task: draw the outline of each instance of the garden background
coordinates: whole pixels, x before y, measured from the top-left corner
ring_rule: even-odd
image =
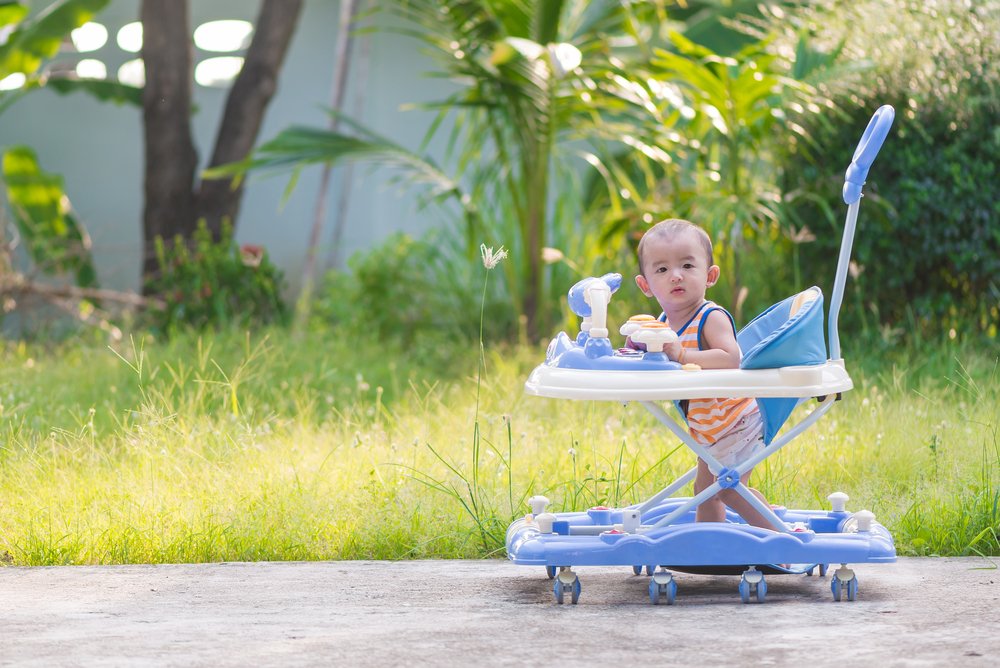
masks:
[[[713,236],[724,278],[711,294],[744,324],[768,304],[815,283],[829,292],[844,213],[839,186],[857,140],[874,108],[892,103],[897,121],[869,176],[841,324],[842,343],[855,386],[827,421],[758,468],[755,487],[790,507],[823,507],[830,491],[847,491],[852,509],[869,508],[894,533],[900,554],[999,554],[1000,446],[997,435],[1000,298],[1000,206],[997,202],[1000,1],[840,2],[446,2],[336,3],[341,27],[313,58],[333,60],[333,77],[300,104],[332,107],[315,122],[271,130],[262,121],[282,99],[282,65],[317,5],[297,0],[262,0],[252,34],[243,34],[241,65],[216,77],[225,91],[216,132],[198,152],[192,133],[194,53],[189,2],[131,1],[144,27],[142,80],[84,69],[79,29],[114,9],[116,0],[0,3],[0,115],[41,96],[66,110],[67,141],[85,142],[88,128],[68,111],[78,95],[133,111],[136,131],[119,139],[142,151],[141,213],[125,223],[142,239],[131,256],[100,253],[72,204],[74,184],[17,137],[3,136],[4,228],[0,275],[5,336],[0,373],[0,557],[8,565],[501,555],[504,529],[532,494],[546,494],[558,511],[639,501],[692,464],[689,456],[633,407],[524,398],[521,385],[555,330],[577,328],[561,296],[578,278],[613,271],[635,274],[634,246],[645,227],[667,216],[703,223]],[[411,144],[344,103],[366,86],[365,40],[388,34],[426,66],[433,100],[419,99],[419,138]],[[275,222],[275,236],[308,239],[298,255],[279,257],[245,238],[241,221],[262,208],[259,198],[241,207],[242,185],[273,182],[273,212],[297,196],[298,175],[323,182],[326,168],[336,177],[325,201],[320,187],[302,214]],[[400,217],[399,231],[339,262],[347,231],[372,225],[359,212],[340,214],[345,195],[375,179],[381,204]],[[624,287],[612,302],[612,321],[651,309],[637,290]],[[101,282],[110,255],[143,278],[134,287]],[[481,251],[502,247],[510,254],[490,269]]]

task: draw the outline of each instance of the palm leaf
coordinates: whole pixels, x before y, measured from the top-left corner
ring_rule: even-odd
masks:
[[[433,199],[451,199],[458,203],[467,217],[476,217],[475,208],[462,191],[457,182],[444,173],[431,158],[420,156],[387,139],[367,130],[347,117],[342,117],[341,121],[363,135],[359,137],[336,131],[297,126],[286,129],[260,147],[247,159],[206,170],[203,175],[206,179],[241,177],[249,172],[296,171],[307,165],[320,164],[336,164],[344,162],[368,162],[399,171],[415,185],[425,188]]]
[[[74,79],[59,77],[48,77],[43,85],[63,95],[78,92],[83,92],[102,102],[111,102],[117,105],[130,105],[141,107],[142,102],[143,89],[141,88],[113,81],[90,79]]]
[[[564,4],[564,0],[537,0],[532,21],[532,35],[534,40],[542,44],[546,44],[558,41],[559,36],[560,20]]]

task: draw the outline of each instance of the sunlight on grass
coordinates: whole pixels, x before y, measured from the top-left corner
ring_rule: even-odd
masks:
[[[2,349],[0,412],[0,558],[11,564],[128,563],[309,559],[463,557],[501,554],[507,523],[528,511],[524,500],[535,493],[549,496],[556,511],[642,501],[693,464],[693,457],[638,406],[530,398],[522,393],[522,382],[542,351],[529,348],[486,351],[478,402],[480,451],[474,460],[477,350],[454,351],[457,374],[421,362],[422,354],[354,348],[329,332],[298,343],[277,331],[269,336],[226,334],[170,342],[134,341],[117,351],[82,346],[45,350],[10,343]],[[894,533],[900,554],[999,554],[1000,444],[997,435],[1000,400],[996,358],[979,352],[940,350],[935,370],[913,376],[897,365],[876,373],[853,370],[856,386],[818,426],[757,468],[753,482],[772,500],[791,507],[824,508],[828,493],[839,489],[851,495],[848,509],[869,508]]]

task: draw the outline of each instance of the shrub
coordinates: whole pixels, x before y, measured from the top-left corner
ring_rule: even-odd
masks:
[[[313,312],[322,323],[346,324],[371,339],[404,341],[404,349],[412,350],[415,344],[435,344],[445,340],[478,341],[485,270],[479,257],[465,259],[447,242],[448,232],[436,230],[419,240],[402,233],[394,234],[373,249],[356,253],[348,262],[349,271],[328,273],[316,299]],[[501,275],[495,271],[490,280],[483,317],[485,338],[508,337],[516,326],[513,307],[505,296]]]
[[[845,207],[840,197],[843,174],[865,125],[876,107],[888,103],[896,108],[896,122],[869,175],[855,242],[856,288],[861,299],[844,316],[869,329],[873,321],[884,331],[916,330],[923,334],[976,331],[996,336],[1000,313],[1000,205],[996,184],[1000,182],[1000,68],[1000,46],[995,37],[1000,29],[1000,2],[967,3],[947,2],[930,6],[906,0],[891,0],[891,10],[882,2],[859,2],[845,15],[806,14],[801,27],[826,19],[822,37],[829,41],[846,40],[844,54],[858,64],[865,53],[872,60],[866,70],[846,69],[824,85],[844,117],[804,119],[820,153],[813,164],[803,165],[802,147],[791,146],[787,154],[785,193],[810,193],[815,199],[799,198],[789,210],[797,222],[815,232],[816,242],[802,246],[804,272],[821,280],[832,275]],[[874,15],[894,15],[892,30]]]
[[[146,292],[161,298],[165,305],[150,310],[150,327],[168,332],[181,327],[203,328],[232,326],[249,327],[286,322],[288,312],[281,295],[282,275],[261,247],[249,245],[238,246],[233,239],[231,226],[224,227],[221,240],[215,242],[203,221],[188,245],[180,236],[169,245],[161,238],[156,239],[156,249],[160,272],[146,283]]]

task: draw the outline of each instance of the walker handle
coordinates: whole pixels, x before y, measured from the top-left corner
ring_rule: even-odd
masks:
[[[869,122],[855,151],[851,163],[846,172],[843,196],[845,203],[849,205],[859,200],[862,195],[862,189],[870,167],[878,153],[890,129],[894,119],[894,108],[890,105],[883,105],[874,114]]]
[[[848,204],[847,218],[843,233],[830,305],[828,328],[830,348],[830,359],[836,360],[841,358],[838,327],[839,311],[841,307],[846,283],[862,190],[868,171],[883,143],[894,120],[894,108],[885,104],[876,111],[865,130],[846,173],[843,194],[844,201]]]

